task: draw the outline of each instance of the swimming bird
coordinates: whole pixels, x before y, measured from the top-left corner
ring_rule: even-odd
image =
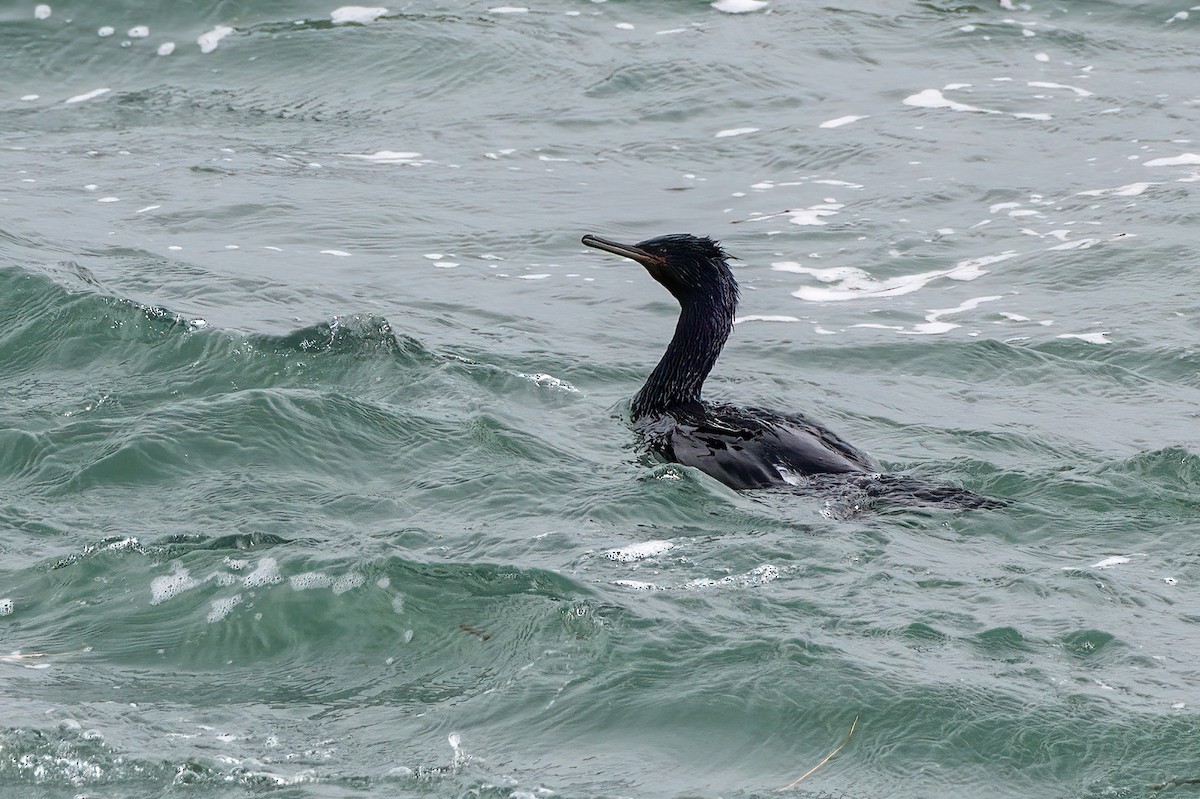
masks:
[[[737,490],[805,484],[808,477],[831,475],[844,476],[870,495],[910,494],[917,502],[973,507],[994,505],[994,501],[949,485],[925,485],[914,479],[879,474],[880,468],[869,456],[817,422],[800,414],[705,402],[700,393],[732,331],[739,294],[737,282],[728,264],[729,254],[713,239],[686,234],[670,234],[627,245],[589,234],[582,237],[582,244],[637,261],[678,300],[681,310],[674,334],[659,362],[632,401],[631,418],[651,449],[665,459],[696,468]]]

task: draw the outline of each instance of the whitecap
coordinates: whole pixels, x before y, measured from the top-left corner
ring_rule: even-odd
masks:
[[[1051,82],[1039,81],[1029,81],[1026,85],[1036,88],[1058,88],[1070,90],[1078,96],[1083,97],[1093,96],[1092,92],[1075,86]]]
[[[1137,196],[1143,193],[1150,187],[1159,184],[1150,182],[1138,182],[1114,188],[1083,191],[1077,192],[1077,196],[1102,196],[1107,195],[1124,197],[1133,196]]]
[[[830,129],[839,127],[864,119],[868,118],[869,115],[848,115],[825,121],[819,124],[820,128]]]
[[[621,579],[612,581],[612,584],[618,586],[640,591],[660,591],[665,589],[654,583],[632,580]]]
[[[738,14],[751,12],[759,10],[767,6],[766,0],[717,0],[711,4],[711,7],[723,13]]]
[[[732,128],[718,131],[714,136],[714,138],[720,138],[738,136],[757,132],[761,129],[753,127],[743,127],[739,128]]]
[[[275,558],[267,556],[261,559],[255,569],[244,578],[243,583],[247,588],[264,586],[282,582],[283,578]]]
[[[622,563],[626,563],[644,559],[665,553],[675,546],[670,542],[663,540],[652,540],[644,542],[610,550],[604,553],[606,558]]]
[[[208,623],[214,623],[222,620],[227,617],[234,607],[241,603],[243,599],[241,593],[231,597],[212,600],[211,606],[211,610],[207,617]]]
[[[381,7],[343,6],[331,12],[332,23],[336,25],[352,23],[361,24],[368,24],[374,22],[380,17],[388,13],[388,9]]]
[[[46,4],[40,4],[35,7],[34,15],[36,19],[43,20],[49,18],[52,14],[52,7]]]
[[[344,153],[338,154],[342,157],[366,160],[374,163],[408,165],[420,165],[429,162],[420,160],[421,153],[405,151],[388,151],[384,150],[369,154],[354,154]]]
[[[101,96],[110,92],[111,88],[100,88],[82,94],[73,96],[64,101],[67,105],[86,101]]]
[[[220,41],[234,31],[232,27],[219,25],[212,30],[203,34],[197,38],[197,43],[204,54],[210,53],[217,49]]]
[[[579,393],[579,390],[569,383],[546,373],[538,373],[532,374],[522,373],[518,373],[519,377],[530,381],[540,386],[555,388],[571,393]]]
[[[1186,153],[1179,156],[1158,158],[1146,161],[1143,165],[1149,167],[1167,166],[1200,165],[1200,154],[1192,153]]]
[[[173,598],[181,593],[201,585],[203,581],[197,580],[191,577],[187,569],[176,564],[173,570],[170,574],[154,578],[151,582],[151,604],[156,605]]]
[[[1080,334],[1061,334],[1056,338],[1065,339],[1076,339],[1095,344],[1109,344],[1113,342],[1107,338],[1109,331]]]

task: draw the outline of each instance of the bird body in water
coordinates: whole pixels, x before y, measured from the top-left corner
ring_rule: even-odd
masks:
[[[732,330],[738,299],[738,285],[728,265],[728,254],[712,239],[685,234],[669,234],[628,246],[590,234],[583,237],[583,244],[637,261],[680,302],[681,309],[675,332],[664,354],[631,404],[631,416],[652,450],[668,460],[694,467],[738,490],[802,484],[814,476],[841,475],[870,494],[889,495],[905,490],[920,502],[970,507],[987,506],[994,501],[949,485],[928,486],[907,478],[878,475],[879,469],[870,457],[816,422],[798,414],[783,414],[764,409],[707,403],[701,397],[702,388]]]

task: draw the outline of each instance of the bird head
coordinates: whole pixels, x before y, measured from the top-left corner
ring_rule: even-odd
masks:
[[[728,264],[728,254],[713,239],[686,234],[669,234],[645,240],[634,245],[621,244],[589,233],[582,238],[583,244],[631,259],[639,263],[683,305],[698,301],[710,302],[724,300],[723,304],[731,306],[737,302],[737,283]]]

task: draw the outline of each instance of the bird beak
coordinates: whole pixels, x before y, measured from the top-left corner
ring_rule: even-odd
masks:
[[[581,241],[584,245],[609,252],[635,261],[646,267],[661,265],[662,259],[635,246],[622,244],[593,235],[588,234],[583,236]]]

